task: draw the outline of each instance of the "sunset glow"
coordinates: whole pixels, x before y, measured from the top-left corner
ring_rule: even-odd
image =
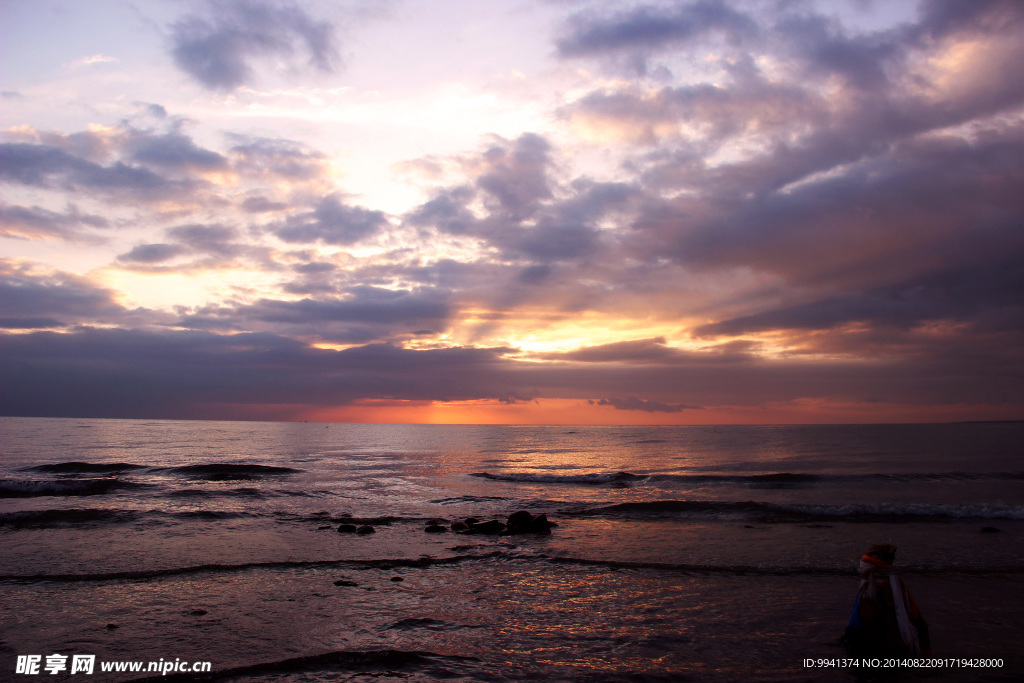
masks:
[[[397,1],[365,4],[317,0],[230,2],[145,0],[128,4],[5,3],[0,17],[3,108],[0,112],[0,366],[4,414],[421,423],[638,424],[825,423],[1024,419],[1024,75],[1024,6],[1014,2],[715,1],[690,3]]]

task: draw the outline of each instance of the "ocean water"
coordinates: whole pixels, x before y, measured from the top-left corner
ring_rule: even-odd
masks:
[[[858,585],[856,565],[865,547],[878,541],[898,545],[897,563],[931,627],[935,658],[1003,661],[1000,667],[887,671],[885,680],[1019,680],[1024,671],[1019,642],[1024,622],[1024,424],[729,427],[586,427],[374,425],[1,418],[0,423],[0,680],[176,680],[176,675],[99,671],[103,662],[210,662],[206,680],[725,681],[857,681],[855,669],[804,667],[804,661],[844,657],[838,644]],[[485,535],[424,532],[429,520],[503,519],[516,510],[544,513],[557,524],[548,535]],[[17,674],[19,657],[95,655],[95,673]],[[346,522],[373,525],[373,535],[341,534],[335,529]]]

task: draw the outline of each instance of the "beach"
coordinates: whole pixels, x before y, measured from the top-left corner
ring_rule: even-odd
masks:
[[[1022,424],[761,427],[540,427],[152,421],[3,418],[0,580],[4,613],[0,660],[7,680],[32,680],[15,672],[20,657],[66,655],[69,670],[41,674],[54,681],[88,676],[70,671],[71,657],[94,656],[96,680],[195,679],[181,664],[209,663],[206,680],[665,680],[855,680],[859,670],[842,664],[841,636],[858,587],[857,560],[868,544],[885,540],[898,546],[897,564],[933,631],[930,664],[885,672],[896,680],[1017,680],[1024,669],[1017,653],[1024,582]],[[487,535],[452,532],[451,523],[468,518],[503,520],[518,509],[545,515],[556,524],[548,534]],[[145,671],[100,671],[102,663],[176,663],[166,676]],[[375,529],[364,535],[337,532],[348,523]],[[450,530],[425,533],[432,520]]]

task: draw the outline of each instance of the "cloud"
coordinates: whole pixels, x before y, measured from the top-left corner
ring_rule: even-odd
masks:
[[[98,286],[82,277],[59,271],[47,271],[30,265],[0,258],[0,317],[3,321],[3,327],[29,329],[44,327],[63,327],[85,321],[98,322],[119,322],[127,311],[114,301],[114,292]]]
[[[145,168],[129,166],[121,162],[105,167],[73,156],[52,146],[20,143],[0,143],[0,180],[28,185],[47,187],[55,184],[70,188],[84,188],[106,190],[121,190],[144,193],[167,191],[171,183]]]
[[[428,327],[438,334],[447,327],[453,311],[446,292],[436,289],[394,290],[360,284],[342,289],[326,283],[319,288],[311,287],[320,297],[296,300],[262,299],[252,303],[233,306],[211,306],[197,309],[182,317],[177,324],[183,327],[217,330],[256,329],[308,339],[352,344],[386,341],[417,333]]]
[[[235,143],[229,151],[233,166],[242,175],[272,182],[287,181],[292,183],[316,180],[327,174],[327,157],[323,153],[291,140],[244,136],[232,134],[228,136]]]
[[[124,263],[147,264],[156,264],[165,262],[186,254],[190,253],[189,249],[183,245],[163,243],[139,244],[128,252],[119,256],[118,260]]]
[[[239,260],[246,260],[250,268],[254,266],[263,269],[271,269],[275,267],[267,247],[245,243],[235,228],[219,224],[186,224],[173,227],[163,231],[167,242],[139,244],[117,258],[119,265],[135,270],[163,272],[176,269],[185,272],[200,270],[212,270],[237,267]],[[194,260],[171,265],[167,263],[183,256],[198,257]]]
[[[92,66],[98,64],[111,63],[115,63],[119,61],[117,58],[101,54],[95,54],[89,56],[83,57],[73,61],[67,65],[68,68],[77,69]]]
[[[420,228],[434,228],[441,233],[478,238],[499,249],[504,258],[537,262],[545,264],[591,257],[603,248],[601,233],[596,224],[622,210],[637,198],[637,189],[623,183],[602,183],[579,178],[567,187],[561,187],[550,178],[555,169],[550,142],[535,134],[525,134],[512,141],[501,139],[476,155],[468,155],[460,160],[467,173],[467,183],[437,190],[431,199],[410,211],[404,218],[405,224]]]
[[[629,50],[649,51],[700,39],[713,32],[720,33],[732,41],[738,41],[756,34],[757,28],[755,22],[726,3],[714,0],[707,0],[685,4],[671,9],[644,5],[610,16],[599,16],[590,12],[574,15],[570,20],[567,33],[555,41],[559,55],[566,58],[590,56]]]
[[[68,206],[64,213],[58,213],[38,206],[30,207],[4,204],[0,201],[0,236],[29,240],[56,239],[86,243],[97,243],[103,241],[91,229],[109,227],[109,221],[101,216],[83,213],[72,205]]]
[[[502,381],[494,369],[508,349],[448,349],[411,351],[380,343],[341,351],[328,351],[311,348],[287,338],[271,334],[246,333],[227,336],[200,332],[85,329],[66,334],[38,333],[0,336],[0,375],[6,389],[0,397],[0,412],[5,415],[47,415],[216,417],[219,404],[286,406],[277,415],[296,417],[287,407],[344,405],[369,396],[407,400],[462,400],[478,397],[481,388],[494,399],[517,394],[500,388]]]
[[[382,212],[343,204],[338,196],[332,195],[321,198],[312,212],[289,218],[286,223],[273,229],[273,233],[283,241],[291,243],[321,243],[340,246],[349,246],[373,236],[390,225],[386,215]]]
[[[224,170],[227,166],[227,160],[222,154],[198,147],[191,138],[179,133],[171,133],[163,135],[145,135],[137,137],[129,146],[129,153],[134,161],[163,168],[205,170]]]
[[[550,145],[544,138],[528,132],[515,140],[511,145],[505,144],[494,145],[484,152],[481,159],[484,170],[476,179],[476,186],[485,192],[485,201],[493,213],[500,213],[515,221],[527,218],[534,212],[541,201],[553,195],[547,175],[547,169],[550,163]]]
[[[733,82],[727,85],[705,83],[652,90],[633,85],[592,92],[563,109],[562,113],[584,134],[606,139],[652,145],[666,139],[685,142],[690,148],[699,146],[706,155],[729,139],[748,134],[767,137],[788,134],[796,123],[823,123],[827,117],[827,104],[807,90],[790,84],[770,82],[748,61],[729,67]]]
[[[338,63],[338,56],[334,28],[330,22],[315,20],[294,4],[275,4],[243,0],[229,3],[211,3],[212,15],[209,19],[194,15],[187,15],[172,26],[172,54],[176,65],[208,90],[231,91],[254,80],[252,60],[269,57],[289,61],[293,70],[301,68],[292,60],[297,50],[303,52],[307,58],[305,66],[321,72],[332,72]]]
[[[892,328],[904,330],[939,321],[977,325],[1024,333],[1024,239],[1016,253],[976,265],[950,269],[913,278],[897,285],[870,289],[831,297],[805,304],[780,308],[699,327],[694,333],[701,336],[737,335],[780,330],[825,330],[858,323],[874,328]]]
[[[1024,136],[1014,128],[980,129],[972,142],[946,136],[921,136],[896,145],[870,159],[844,168],[840,172],[776,192],[753,193],[730,203],[685,200],[662,208],[662,216],[651,214],[638,221],[637,245],[696,267],[747,267],[775,273],[794,283],[834,282],[861,285],[904,277],[909,270],[935,269],[943,259],[988,258],[1015,243],[1008,226],[1024,214],[1024,203],[1014,189],[1024,182]]]
[[[650,400],[645,400],[630,396],[631,397],[600,399],[595,404],[601,406],[611,406],[618,410],[628,410],[648,412],[673,413],[681,412],[684,410],[700,410],[700,406],[693,406],[678,404],[668,404]]]

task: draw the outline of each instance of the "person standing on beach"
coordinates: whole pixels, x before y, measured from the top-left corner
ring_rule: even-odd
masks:
[[[930,651],[930,640],[928,627],[913,597],[894,568],[896,547],[889,544],[876,544],[869,547],[861,559],[859,572],[861,580],[852,616],[842,639],[851,655],[857,657],[916,656]]]

